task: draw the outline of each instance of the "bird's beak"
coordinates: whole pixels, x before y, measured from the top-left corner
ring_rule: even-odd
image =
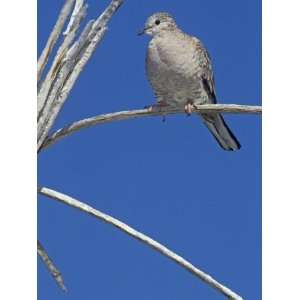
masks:
[[[137,33],[138,36],[144,35],[142,34],[145,34],[145,29],[142,30]]]
[[[146,31],[150,29],[152,27],[150,26],[146,27],[142,30],[140,31],[139,31],[137,35],[140,36],[146,33]]]

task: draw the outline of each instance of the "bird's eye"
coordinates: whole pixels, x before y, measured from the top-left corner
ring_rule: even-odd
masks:
[[[156,25],[159,25],[160,24],[160,20],[157,19],[155,22]]]

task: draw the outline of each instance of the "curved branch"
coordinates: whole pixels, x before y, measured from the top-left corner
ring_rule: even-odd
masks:
[[[163,245],[144,234],[138,231],[124,223],[115,218],[104,213],[86,204],[71,197],[48,188],[44,187],[38,189],[38,192],[43,195],[46,196],[80,210],[93,216],[117,228],[132,237],[136,239],[157,251],[175,262],[198,278],[205,282],[217,290],[230,299],[235,300],[243,300],[240,296],[235,293],[201,270],[197,268],[192,264],[180,256]]]
[[[81,120],[73,123],[72,124],[58,130],[53,134],[45,140],[44,144],[42,145],[41,149],[45,148],[55,143],[61,139],[69,135],[82,129],[97,125],[111,122],[116,121],[124,120],[149,116],[169,115],[170,114],[183,113],[184,111],[179,109],[167,108],[157,110],[143,109],[127,111],[124,111],[99,115]],[[252,106],[229,104],[212,104],[210,105],[200,105],[193,111],[203,113],[236,113],[259,114],[263,112],[261,106]]]
[[[39,240],[37,243],[37,251],[39,255],[45,264],[50,273],[53,277],[56,282],[63,291],[67,292],[67,290],[64,284],[63,279],[63,278],[60,272],[54,264],[46,252],[46,251],[40,242]]]

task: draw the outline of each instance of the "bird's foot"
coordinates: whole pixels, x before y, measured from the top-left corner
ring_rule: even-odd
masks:
[[[190,102],[188,102],[184,107],[185,113],[188,115],[186,116],[190,116],[191,115],[194,108],[194,104],[193,104]]]

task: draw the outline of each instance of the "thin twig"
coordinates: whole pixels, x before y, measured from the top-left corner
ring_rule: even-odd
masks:
[[[185,112],[181,109],[165,108],[158,111],[146,109],[133,110],[129,111],[124,111],[99,115],[81,120],[73,123],[72,124],[58,130],[53,134],[47,138],[41,148],[41,150],[55,143],[61,139],[82,129],[97,125],[111,122],[116,121],[138,118],[149,116],[155,116],[181,113]],[[193,111],[197,112],[206,113],[235,113],[256,114],[260,114],[262,110],[261,106],[248,106],[244,105],[224,104],[213,104],[209,105],[200,105]]]
[[[43,261],[50,273],[51,274],[58,285],[64,292],[67,292],[67,290],[64,284],[63,279],[63,278],[60,272],[54,264],[46,252],[44,248],[40,242],[38,240],[37,245],[37,251],[39,255]]]
[[[157,251],[172,260],[191,273],[217,290],[230,299],[235,300],[242,300],[241,296],[238,295],[220,283],[209,275],[197,268],[185,259],[158,242],[131,227],[124,223],[86,204],[71,197],[48,188],[43,187],[38,189],[39,193],[46,196],[80,210],[93,216],[115,227]]]
[[[66,0],[66,1],[60,13],[56,23],[49,37],[45,47],[42,52],[39,58],[37,68],[37,79],[39,82],[39,80],[46,65],[49,57],[54,46],[57,40],[71,11],[75,0]]]

